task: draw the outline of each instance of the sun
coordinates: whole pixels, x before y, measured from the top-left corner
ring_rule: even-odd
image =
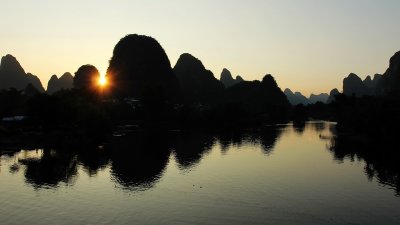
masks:
[[[99,85],[103,87],[107,84],[107,80],[106,80],[105,76],[101,76],[99,79]]]

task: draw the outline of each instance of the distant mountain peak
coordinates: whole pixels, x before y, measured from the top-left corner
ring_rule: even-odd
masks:
[[[393,73],[397,73],[395,74],[400,75],[400,51],[396,52],[390,59],[389,64],[389,70]]]
[[[235,79],[237,83],[239,83],[245,81],[240,75],[237,75]]]
[[[233,77],[232,77],[231,73],[228,69],[224,68],[221,73],[221,80],[224,79],[228,79],[232,81],[234,81]]]
[[[232,77],[231,73],[228,69],[224,68],[221,73],[220,80],[223,84],[225,87],[229,87],[232,86],[237,83],[235,79]]]
[[[382,76],[382,74],[375,74],[373,80],[375,81],[381,78]]]
[[[301,104],[305,105],[309,104],[309,102],[307,98],[299,92],[298,91],[294,92],[291,89],[287,88],[284,91],[284,93],[286,96],[291,105],[297,105]]]
[[[188,53],[184,53],[182,54],[181,54],[175,66],[176,68],[176,65],[180,65],[182,64],[189,65],[194,68],[202,69],[206,69],[205,68],[203,64],[199,59]]]
[[[319,102],[326,103],[328,101],[329,95],[326,93],[314,94],[312,93],[309,98],[309,102],[312,104]]]
[[[15,57],[9,54],[1,58],[0,71],[0,89],[4,89],[15,88],[19,90],[24,90],[30,82],[38,91],[44,92],[44,90],[39,78],[31,73],[25,73],[25,71]]]
[[[295,94],[288,88],[287,87],[284,91],[285,94]]]
[[[268,85],[272,87],[278,87],[277,83],[274,78],[271,74],[266,74],[263,78],[261,82],[263,84]]]
[[[336,96],[336,95],[340,94],[339,90],[336,88],[335,88],[331,90],[329,96],[328,101],[327,99],[327,103],[330,103],[335,100]]]
[[[183,92],[186,101],[195,102],[207,103],[215,101],[215,98],[221,94],[224,88],[222,83],[214,77],[214,74],[209,70],[207,70],[201,61],[195,57],[187,53],[183,53],[179,58],[173,70],[179,82]]]
[[[228,69],[224,68],[223,69],[222,73],[225,73],[223,72],[228,73],[230,74],[230,71]]]
[[[228,69],[224,68],[221,73],[220,80],[226,88],[230,87],[234,85],[244,81],[244,80],[241,76],[237,75],[235,79],[233,77],[231,73]]]
[[[15,57],[9,54],[6,54],[8,55],[2,57],[1,61],[0,68],[3,72],[12,73],[14,73],[14,75],[25,75],[25,71]]]
[[[338,89],[336,88],[335,88],[330,91],[330,95],[334,95],[333,94],[335,95],[340,93]]]
[[[358,75],[354,73],[351,73],[347,76],[350,78],[362,79],[358,76]]]
[[[373,88],[375,85],[374,81],[370,78],[372,77],[368,75],[363,81],[363,82],[365,85],[366,86],[369,88]]]
[[[73,79],[73,75],[71,73],[67,72],[66,72],[58,79]]]
[[[343,94],[351,96],[351,95],[360,96],[358,97],[370,94],[370,91],[367,85],[363,82],[359,76],[353,73],[350,73],[347,77],[343,79]]]
[[[66,72],[59,78],[58,79],[57,75],[52,75],[48,83],[46,92],[49,94],[52,94],[60,90],[65,89],[72,89],[73,85],[73,77],[71,73],[67,72]]]

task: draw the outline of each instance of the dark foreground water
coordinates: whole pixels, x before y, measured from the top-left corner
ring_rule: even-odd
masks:
[[[379,161],[350,150],[336,149],[337,140],[333,140],[334,124],[311,122],[306,124],[269,127],[259,131],[219,135],[171,132],[155,135],[134,134],[129,137],[121,137],[103,146],[92,148],[79,148],[22,150],[16,153],[2,154],[0,161],[0,224],[297,224],[400,224],[399,172]]]

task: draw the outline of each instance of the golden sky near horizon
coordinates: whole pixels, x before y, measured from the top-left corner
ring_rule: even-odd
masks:
[[[218,79],[223,68],[228,68],[234,76],[240,75],[247,80],[261,79],[265,74],[272,74],[282,89],[287,87],[295,91],[300,91],[304,94],[328,92],[333,88],[342,89],[342,79],[352,71],[362,78],[377,73],[383,73],[388,66],[389,58],[400,49],[400,26],[398,26],[400,1],[391,0],[375,1],[370,0],[334,1],[294,0],[272,1],[264,0],[232,1],[222,0],[186,1],[182,0],[146,1],[130,1],[126,0],[108,1],[97,0],[75,1],[62,1],[39,0],[35,1],[7,0],[0,0],[0,20],[2,24],[0,39],[0,55],[12,54],[16,57],[26,71],[37,75],[46,89],[49,77],[54,74],[61,75],[65,72],[75,73],[80,65],[91,64],[97,67],[101,73],[105,73],[115,45],[126,34],[136,33],[151,36],[158,40],[165,50],[173,67],[180,54],[187,52],[200,59],[207,69],[208,67]]]

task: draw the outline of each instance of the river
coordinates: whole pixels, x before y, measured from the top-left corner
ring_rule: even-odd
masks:
[[[303,124],[283,124],[245,132],[213,133],[195,132],[185,133],[174,131],[155,135],[134,133],[126,137],[117,137],[109,143],[94,147],[68,147],[60,149],[47,148],[25,149],[14,152],[3,151],[0,160],[0,224],[229,224],[400,224],[399,174],[397,170],[355,152],[345,152],[336,148],[335,123],[311,121]]]

